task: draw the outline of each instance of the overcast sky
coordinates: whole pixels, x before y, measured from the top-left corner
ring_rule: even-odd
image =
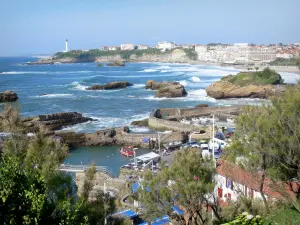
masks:
[[[212,42],[233,43],[237,42],[262,43],[291,43],[300,42],[299,16],[300,0],[253,0],[249,1],[243,0],[0,0],[0,56],[9,56],[39,54],[49,54],[64,50],[65,46],[65,39],[69,38],[69,49],[84,49],[99,48],[105,45],[119,45],[123,43],[127,43],[155,45],[157,41],[168,40],[181,44],[186,43],[203,44]]]

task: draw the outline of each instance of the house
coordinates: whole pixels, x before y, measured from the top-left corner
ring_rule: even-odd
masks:
[[[239,196],[243,195],[252,199],[256,199],[257,198],[262,199],[260,192],[260,181],[262,174],[258,173],[254,174],[242,168],[237,164],[231,163],[227,161],[223,160],[218,160],[217,165],[217,174],[215,178],[216,182],[215,191],[214,189],[216,195],[220,200],[225,202],[230,200],[234,201],[238,199]],[[275,189],[270,179],[266,178],[264,183],[263,192],[267,198],[276,199],[283,199],[282,195],[277,191]],[[293,183],[290,187],[287,183],[282,183],[277,186],[283,187],[283,188],[291,197],[295,197],[294,191],[299,189],[299,184]]]
[[[121,50],[134,50],[135,49],[135,45],[133,44],[121,44],[120,47]]]
[[[176,47],[176,46],[175,42],[161,41],[163,42],[158,42],[157,49],[159,49],[163,51],[170,50]]]
[[[120,50],[120,47],[116,46],[112,46],[108,48],[109,51],[113,51]]]
[[[104,51],[108,51],[109,49],[109,47],[107,46],[103,46],[102,49]]]
[[[138,45],[137,49],[140,50],[145,50],[149,49],[149,46],[143,44],[139,44],[141,45]]]

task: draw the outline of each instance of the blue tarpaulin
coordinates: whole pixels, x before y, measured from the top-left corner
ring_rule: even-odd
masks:
[[[175,205],[171,208],[179,215],[183,215],[185,213],[177,206]]]
[[[135,193],[136,193],[139,187],[140,187],[140,183],[138,182],[134,183],[132,185],[132,192]]]
[[[130,209],[122,211],[112,214],[112,216],[114,216],[127,217],[132,218],[136,216],[137,216],[136,212],[135,212]]]
[[[132,192],[135,193],[136,193],[138,189],[141,185],[140,186],[140,182],[135,182],[137,183],[133,183],[132,186]],[[151,191],[149,187],[147,187],[144,189],[148,192],[152,192]]]
[[[162,218],[158,218],[154,221],[151,222],[151,225],[164,225],[169,223],[169,217],[167,216],[163,216]],[[140,223],[139,225],[148,225],[148,222],[142,222],[144,223]]]
[[[148,143],[149,142],[149,138],[143,138],[143,141],[144,143]]]

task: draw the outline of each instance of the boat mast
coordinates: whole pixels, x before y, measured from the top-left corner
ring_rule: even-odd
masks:
[[[212,149],[213,160],[215,160],[214,153],[215,155],[214,150],[215,152],[214,138],[214,129],[215,123],[214,125],[215,117],[213,113],[213,120],[212,135],[212,139],[213,151]]]

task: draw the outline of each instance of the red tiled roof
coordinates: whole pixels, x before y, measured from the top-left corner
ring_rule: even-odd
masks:
[[[252,173],[242,168],[238,165],[224,160],[218,160],[217,165],[217,174],[221,175],[228,178],[232,179],[233,181],[248,187],[259,192],[260,186],[260,182],[262,174],[258,172],[256,173]],[[270,196],[276,198],[283,198],[282,194],[281,194],[277,191],[273,190],[275,189],[274,184],[270,179],[266,178],[265,179],[263,190],[263,192],[268,196]],[[284,187],[286,191],[290,196],[294,198],[295,196],[295,191],[299,189],[300,183],[292,182],[291,186],[287,183],[278,183],[278,186],[280,186]]]

